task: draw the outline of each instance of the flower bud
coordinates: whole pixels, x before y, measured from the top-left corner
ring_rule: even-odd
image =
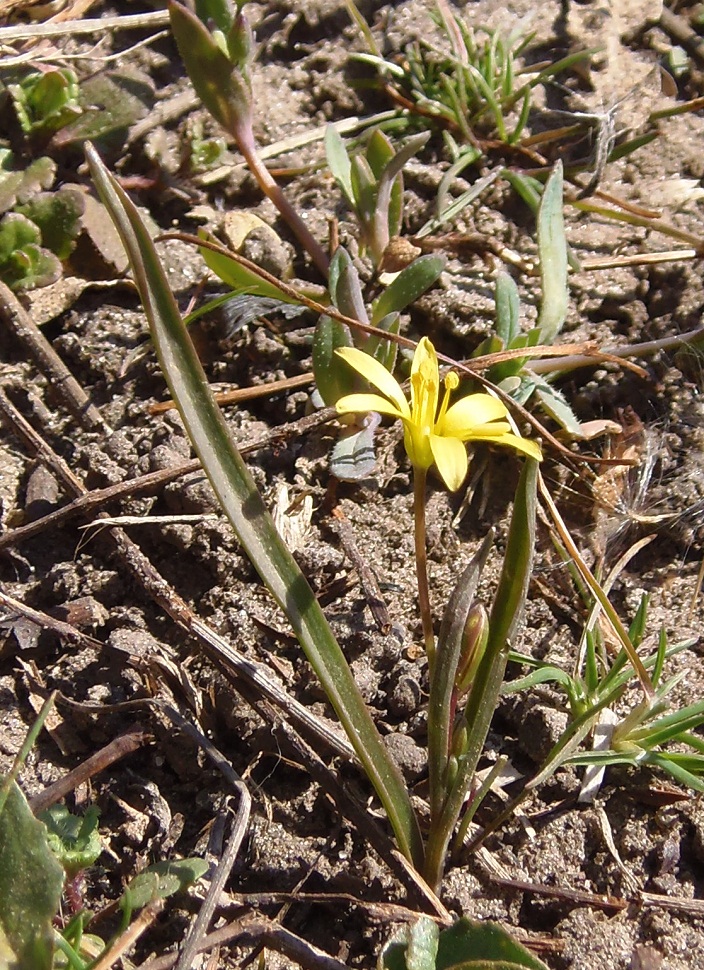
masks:
[[[460,761],[467,752],[469,737],[469,728],[468,723],[465,717],[461,715],[456,722],[452,734],[450,745],[450,756]]]
[[[472,684],[487,644],[489,632],[489,620],[484,606],[480,603],[475,603],[471,608],[468,614],[463,633],[461,651],[455,678],[455,689],[459,698],[468,692]]]

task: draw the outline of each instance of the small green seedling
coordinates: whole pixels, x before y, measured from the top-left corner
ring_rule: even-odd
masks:
[[[462,16],[453,14],[446,4],[438,2],[433,18],[445,36],[447,46],[442,50],[423,40],[407,45],[399,62],[383,59],[375,50],[358,57],[375,67],[387,86],[399,97],[415,107],[419,119],[427,124],[434,121],[462,143],[458,153],[466,156],[466,165],[477,161],[493,140],[515,146],[521,139],[532,107],[532,92],[538,85],[588,56],[585,52],[572,55],[534,71],[519,66],[519,59],[531,42],[534,35],[525,35],[520,28],[506,35],[499,30],[474,30]]]
[[[90,806],[83,817],[72,815],[64,804],[56,804],[42,814],[41,819],[47,827],[47,837],[50,848],[65,870],[68,879],[74,879],[77,874],[94,863],[102,851],[102,847],[98,830],[99,809],[95,806]]]
[[[564,230],[562,165],[558,162],[537,200],[537,233],[542,296],[537,325],[527,332],[521,332],[519,296],[516,285],[508,273],[500,272],[497,277],[495,291],[496,320],[495,333],[481,343],[472,354],[475,358],[504,351],[514,351],[552,343],[564,327],[568,306],[568,260],[569,252]],[[525,404],[534,396],[546,413],[571,434],[578,437],[582,434],[579,422],[562,392],[549,381],[531,370],[529,357],[518,356],[495,365],[487,371],[488,378],[520,404]],[[560,375],[557,367],[553,379]]]
[[[81,228],[81,221],[84,211],[84,198],[77,189],[66,186],[49,192],[54,181],[56,166],[49,158],[36,159],[24,172],[12,170],[13,156],[9,150],[0,148],[0,279],[13,290],[25,290],[49,285],[57,281],[62,273],[62,261],[70,255]]]
[[[350,155],[343,139],[333,126],[329,125],[326,132],[325,143],[328,165],[348,204],[355,214],[360,226],[360,253],[368,253],[376,269],[382,270],[390,241],[400,235],[403,221],[403,167],[426,143],[430,135],[425,133],[412,137],[396,151],[387,136],[379,129],[373,130],[363,154]]]
[[[594,770],[611,765],[646,766],[660,768],[680,783],[699,792],[704,791],[704,742],[694,731],[704,725],[704,702],[699,702],[668,712],[668,696],[685,675],[681,673],[663,682],[662,677],[667,660],[694,644],[691,640],[669,646],[665,630],[660,631],[656,650],[642,658],[643,666],[651,676],[654,692],[623,713],[623,696],[633,684],[635,674],[624,649],[610,660],[599,626],[594,622],[597,613],[593,612],[585,628],[578,667],[572,674],[553,664],[512,653],[511,659],[531,667],[532,673],[503,685],[502,692],[506,694],[534,687],[542,683],[553,683],[565,692],[570,707],[570,722],[537,775],[530,783],[531,790],[563,764],[585,765],[592,770],[587,786],[592,798],[603,774]],[[646,627],[648,599],[644,596],[629,629],[629,638],[636,648],[641,645]],[[598,728],[599,738],[591,751],[576,751],[578,744]],[[669,748],[670,743],[678,745],[679,751]]]
[[[254,39],[240,2],[235,8],[229,0],[202,0],[192,9],[174,0],[170,0],[169,9],[172,31],[189,77],[204,106],[234,139],[262,191],[278,209],[323,276],[327,277],[329,262],[328,257],[307,226],[268,171],[259,154],[253,132],[253,105],[251,81],[251,70],[254,59]]]
[[[23,133],[28,140],[46,142],[56,132],[81,116],[82,110],[79,100],[79,86],[76,74],[69,68],[52,68],[45,71],[35,71],[25,74],[20,80],[5,85],[13,103],[16,115]]]

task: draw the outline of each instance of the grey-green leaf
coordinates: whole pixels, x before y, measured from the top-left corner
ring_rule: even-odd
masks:
[[[495,327],[497,336],[503,341],[504,347],[508,347],[515,337],[520,333],[519,318],[520,307],[518,290],[512,277],[501,271],[497,276],[495,290],[495,308],[496,322]]]
[[[428,254],[418,258],[402,270],[386,289],[374,302],[372,308],[372,323],[376,325],[389,314],[403,310],[429,289],[439,278],[445,266],[446,261],[444,256],[440,254]]]
[[[58,911],[64,878],[64,871],[49,848],[46,835],[46,827],[34,817],[24,796],[14,780],[10,785],[0,817],[0,950],[3,944],[11,949],[16,961],[13,966],[35,970],[50,970],[53,962],[53,936],[52,921]]]
[[[537,230],[542,291],[541,307],[538,322],[541,343],[551,344],[562,329],[566,317],[568,302],[567,270],[568,264],[567,246],[564,227],[562,162],[558,161],[545,187],[539,208]]]

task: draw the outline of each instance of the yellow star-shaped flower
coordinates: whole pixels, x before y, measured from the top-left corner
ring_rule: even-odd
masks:
[[[401,419],[404,425],[404,444],[414,468],[426,470],[435,465],[448,488],[453,491],[459,488],[467,474],[468,460],[465,443],[469,441],[479,441],[511,447],[539,461],[542,456],[538,445],[511,432],[507,409],[502,402],[486,393],[470,394],[449,407],[450,393],[460,384],[457,375],[451,372],[444,379],[444,395],[440,408],[440,376],[437,356],[434,346],[426,336],[417,345],[411,369],[411,400],[409,404],[400,385],[385,367],[373,357],[355,348],[340,348],[335,352],[383,394],[357,393],[344,396],[337,401],[336,408],[339,414],[374,411]]]

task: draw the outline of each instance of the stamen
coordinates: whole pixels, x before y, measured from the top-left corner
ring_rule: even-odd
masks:
[[[451,371],[444,378],[445,391],[439,414],[437,419],[436,424],[440,424],[444,417],[448,408],[450,395],[452,391],[456,390],[459,385],[459,380],[458,376],[455,372]]]

